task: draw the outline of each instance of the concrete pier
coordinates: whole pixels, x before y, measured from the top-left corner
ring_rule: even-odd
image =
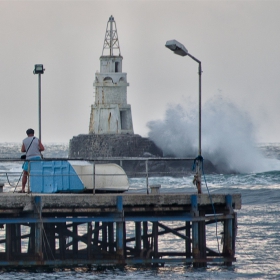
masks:
[[[172,193],[162,194],[36,194],[0,193],[0,224],[3,229],[0,234],[0,248],[0,266],[36,266],[115,265],[139,264],[156,266],[174,262],[191,264],[195,267],[202,267],[210,263],[222,263],[230,266],[235,260],[235,242],[237,219],[235,211],[241,208],[241,194],[214,194],[210,197],[206,194]],[[214,250],[209,239],[212,234],[208,234],[208,226],[212,232],[214,223],[219,223],[219,232],[222,232],[223,246],[222,250]],[[182,243],[177,250],[166,251],[160,239],[170,234],[177,238],[176,242]]]

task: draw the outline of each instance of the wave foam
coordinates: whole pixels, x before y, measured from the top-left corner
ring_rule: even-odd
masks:
[[[266,159],[257,147],[255,136],[255,128],[249,115],[240,109],[231,102],[220,96],[216,96],[204,104],[202,111],[202,154],[204,158],[210,160],[220,172],[236,172],[245,173],[267,171],[280,167],[280,162],[273,162]],[[165,114],[164,120],[151,121],[147,125],[150,130],[148,135],[163,151],[165,156],[170,155],[178,157],[196,157],[198,149],[198,114],[195,106],[169,105]]]

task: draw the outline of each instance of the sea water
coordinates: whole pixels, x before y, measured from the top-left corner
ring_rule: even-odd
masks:
[[[264,156],[263,160],[267,162],[265,170],[256,172],[228,174],[204,174],[202,192],[211,194],[216,193],[232,194],[241,192],[242,198],[242,210],[237,210],[238,218],[238,227],[236,243],[236,260],[231,267],[219,265],[209,265],[205,268],[195,269],[190,266],[179,264],[168,264],[163,267],[153,269],[134,266],[127,266],[123,268],[115,267],[94,267],[89,270],[84,267],[69,269],[58,269],[50,271],[8,270],[4,268],[0,269],[0,279],[71,279],[153,279],[280,279],[280,192],[280,145],[280,144],[260,144],[258,148]],[[161,184],[161,192],[167,193],[176,192],[186,193],[195,192],[195,188],[192,183],[193,175],[180,178],[165,177],[157,178],[149,178],[149,184]],[[14,191],[21,173],[21,162],[0,162],[0,174],[8,173],[9,185],[6,174],[0,178],[5,184],[4,191]],[[48,144],[44,153],[45,158],[68,158],[68,144]],[[0,143],[0,158],[20,158],[20,143]],[[145,192],[146,181],[142,178],[129,178],[130,192]],[[171,246],[175,249],[180,245],[175,238],[159,246]],[[220,247],[221,237],[218,231],[218,240],[213,242],[213,246]],[[10,173],[17,173],[16,177],[12,177]]]

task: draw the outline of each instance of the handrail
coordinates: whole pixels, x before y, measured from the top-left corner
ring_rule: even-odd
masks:
[[[119,164],[125,171],[125,175],[129,177],[144,177],[146,182],[147,195],[149,193],[149,177],[157,175],[160,176],[184,175],[190,171],[161,171],[159,170],[155,171],[151,171],[151,168],[149,168],[149,162],[169,162],[173,161],[177,162],[182,161],[194,161],[196,158],[184,158],[162,157],[98,157],[94,158],[43,158],[42,161],[85,161],[93,163],[93,174],[83,174],[83,176],[90,175],[95,177],[98,176],[114,176],[119,175],[123,176],[124,174],[95,174],[95,164],[99,162],[104,162],[106,163],[119,161]],[[126,170],[123,166],[123,161],[140,161],[145,162],[145,166],[143,166],[143,171],[139,170],[133,171]],[[26,161],[21,159],[15,158],[0,158],[0,162],[23,162]],[[15,172],[4,170],[0,172],[0,176],[16,176],[16,174],[20,174],[20,172]],[[95,194],[96,189],[95,182],[95,178],[93,181],[93,194]],[[72,176],[70,175],[60,174],[62,175],[57,174],[51,176]],[[82,174],[76,174],[79,176]],[[37,176],[33,174],[32,176]]]
[[[100,161],[121,160],[125,160],[129,161],[131,160],[144,161],[148,160],[149,161],[191,161],[195,160],[195,157],[191,158],[183,158],[165,157],[98,157],[94,158],[44,158],[41,160],[48,161]],[[22,162],[27,160],[25,160],[15,158],[0,158],[0,162],[3,161],[20,161]]]

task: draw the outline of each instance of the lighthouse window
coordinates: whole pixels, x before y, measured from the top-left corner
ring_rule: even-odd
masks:
[[[119,62],[115,62],[115,72],[119,72]]]
[[[127,115],[127,111],[120,111],[121,125],[121,130],[127,130],[129,129],[128,124]]]

